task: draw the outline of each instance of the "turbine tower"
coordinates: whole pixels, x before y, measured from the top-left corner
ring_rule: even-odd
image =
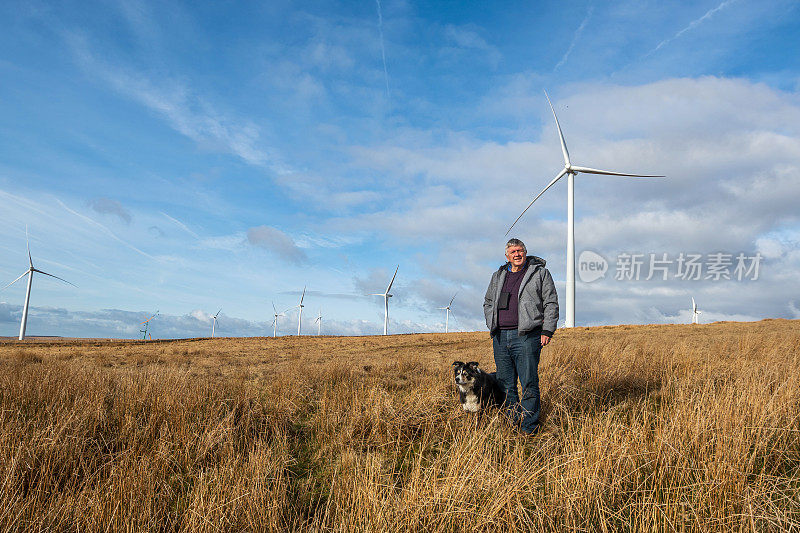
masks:
[[[448,333],[449,317],[449,316],[451,312],[451,306],[457,293],[453,296],[453,297],[448,305],[449,306],[438,308],[438,309],[442,310],[446,310],[446,320],[445,333]]]
[[[303,303],[304,296],[306,289],[305,285],[303,291],[299,305],[295,308],[299,308],[298,325],[298,330],[297,335],[300,336],[301,334],[301,329],[302,311],[304,306]]]
[[[399,265],[398,265],[390,283],[386,289],[385,293],[375,293],[371,295],[383,296],[385,303],[385,312],[384,331],[383,335],[388,335],[388,299],[393,296],[390,292],[391,288],[396,276],[397,272],[399,269]]]
[[[320,308],[318,317],[316,317],[315,322],[318,323],[318,336],[322,335],[321,334],[321,327],[322,321],[321,308]]]
[[[211,338],[214,338],[215,331],[215,327],[217,322],[218,315],[220,314],[221,310],[221,308],[220,308],[217,313],[218,314],[213,315],[212,334]]]
[[[13,281],[2,288],[1,291],[12,285],[22,278],[28,276],[26,293],[20,327],[19,336],[19,340],[24,340],[26,328],[32,284],[33,276],[34,272],[55,278],[71,285],[77,288],[75,285],[59,277],[37,269],[33,266],[29,243],[27,227],[26,225],[26,243],[29,259],[29,268],[21,275]]]
[[[575,256],[574,233],[574,178],[576,174],[581,173],[630,177],[657,178],[666,177],[659,175],[645,175],[622,173],[572,165],[569,156],[564,137],[555,112],[545,90],[545,94],[553,114],[558,131],[565,164],[564,168],[530,203],[517,218],[506,233],[506,236],[525,213],[539,197],[561,178],[566,174],[568,178],[567,209],[568,224],[567,229],[566,301],[566,308],[565,327],[574,327],[575,323]]]
[[[699,324],[699,317],[700,311],[698,311],[697,306],[693,297],[692,298],[692,324]]]
[[[285,316],[285,312],[283,313],[277,313],[277,310],[274,304],[274,302],[272,302],[273,310],[274,310],[273,331],[273,337],[276,337],[277,333],[277,327],[278,317],[283,316]]]

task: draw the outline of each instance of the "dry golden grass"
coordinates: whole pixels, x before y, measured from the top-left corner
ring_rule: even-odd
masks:
[[[772,320],[755,323],[722,323],[698,326],[622,326],[561,330],[542,356],[543,433],[533,438],[520,437],[495,411],[479,421],[460,410],[452,383],[450,362],[476,360],[492,370],[491,343],[486,333],[345,338],[329,337],[182,340],[158,342],[58,340],[0,341],[0,530],[258,531],[277,530],[520,530],[659,531],[800,530],[800,321]]]

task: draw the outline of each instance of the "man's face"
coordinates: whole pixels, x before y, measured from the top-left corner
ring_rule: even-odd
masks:
[[[526,258],[525,253],[526,253],[524,248],[520,246],[512,246],[506,249],[506,257],[509,262],[515,267],[521,267],[524,263]]]

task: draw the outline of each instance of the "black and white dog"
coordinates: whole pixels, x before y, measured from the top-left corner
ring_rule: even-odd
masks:
[[[505,400],[505,392],[496,378],[496,373],[487,373],[480,369],[477,362],[464,363],[460,361],[453,361],[454,377],[459,393],[460,401],[464,410],[471,412],[478,412],[490,405],[501,406]]]

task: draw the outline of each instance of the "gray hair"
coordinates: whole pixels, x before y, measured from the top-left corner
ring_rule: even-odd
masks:
[[[524,243],[520,240],[515,238],[512,238],[506,243],[505,248],[506,252],[510,247],[515,246],[520,246],[522,247],[525,254],[527,255],[527,249]]]

